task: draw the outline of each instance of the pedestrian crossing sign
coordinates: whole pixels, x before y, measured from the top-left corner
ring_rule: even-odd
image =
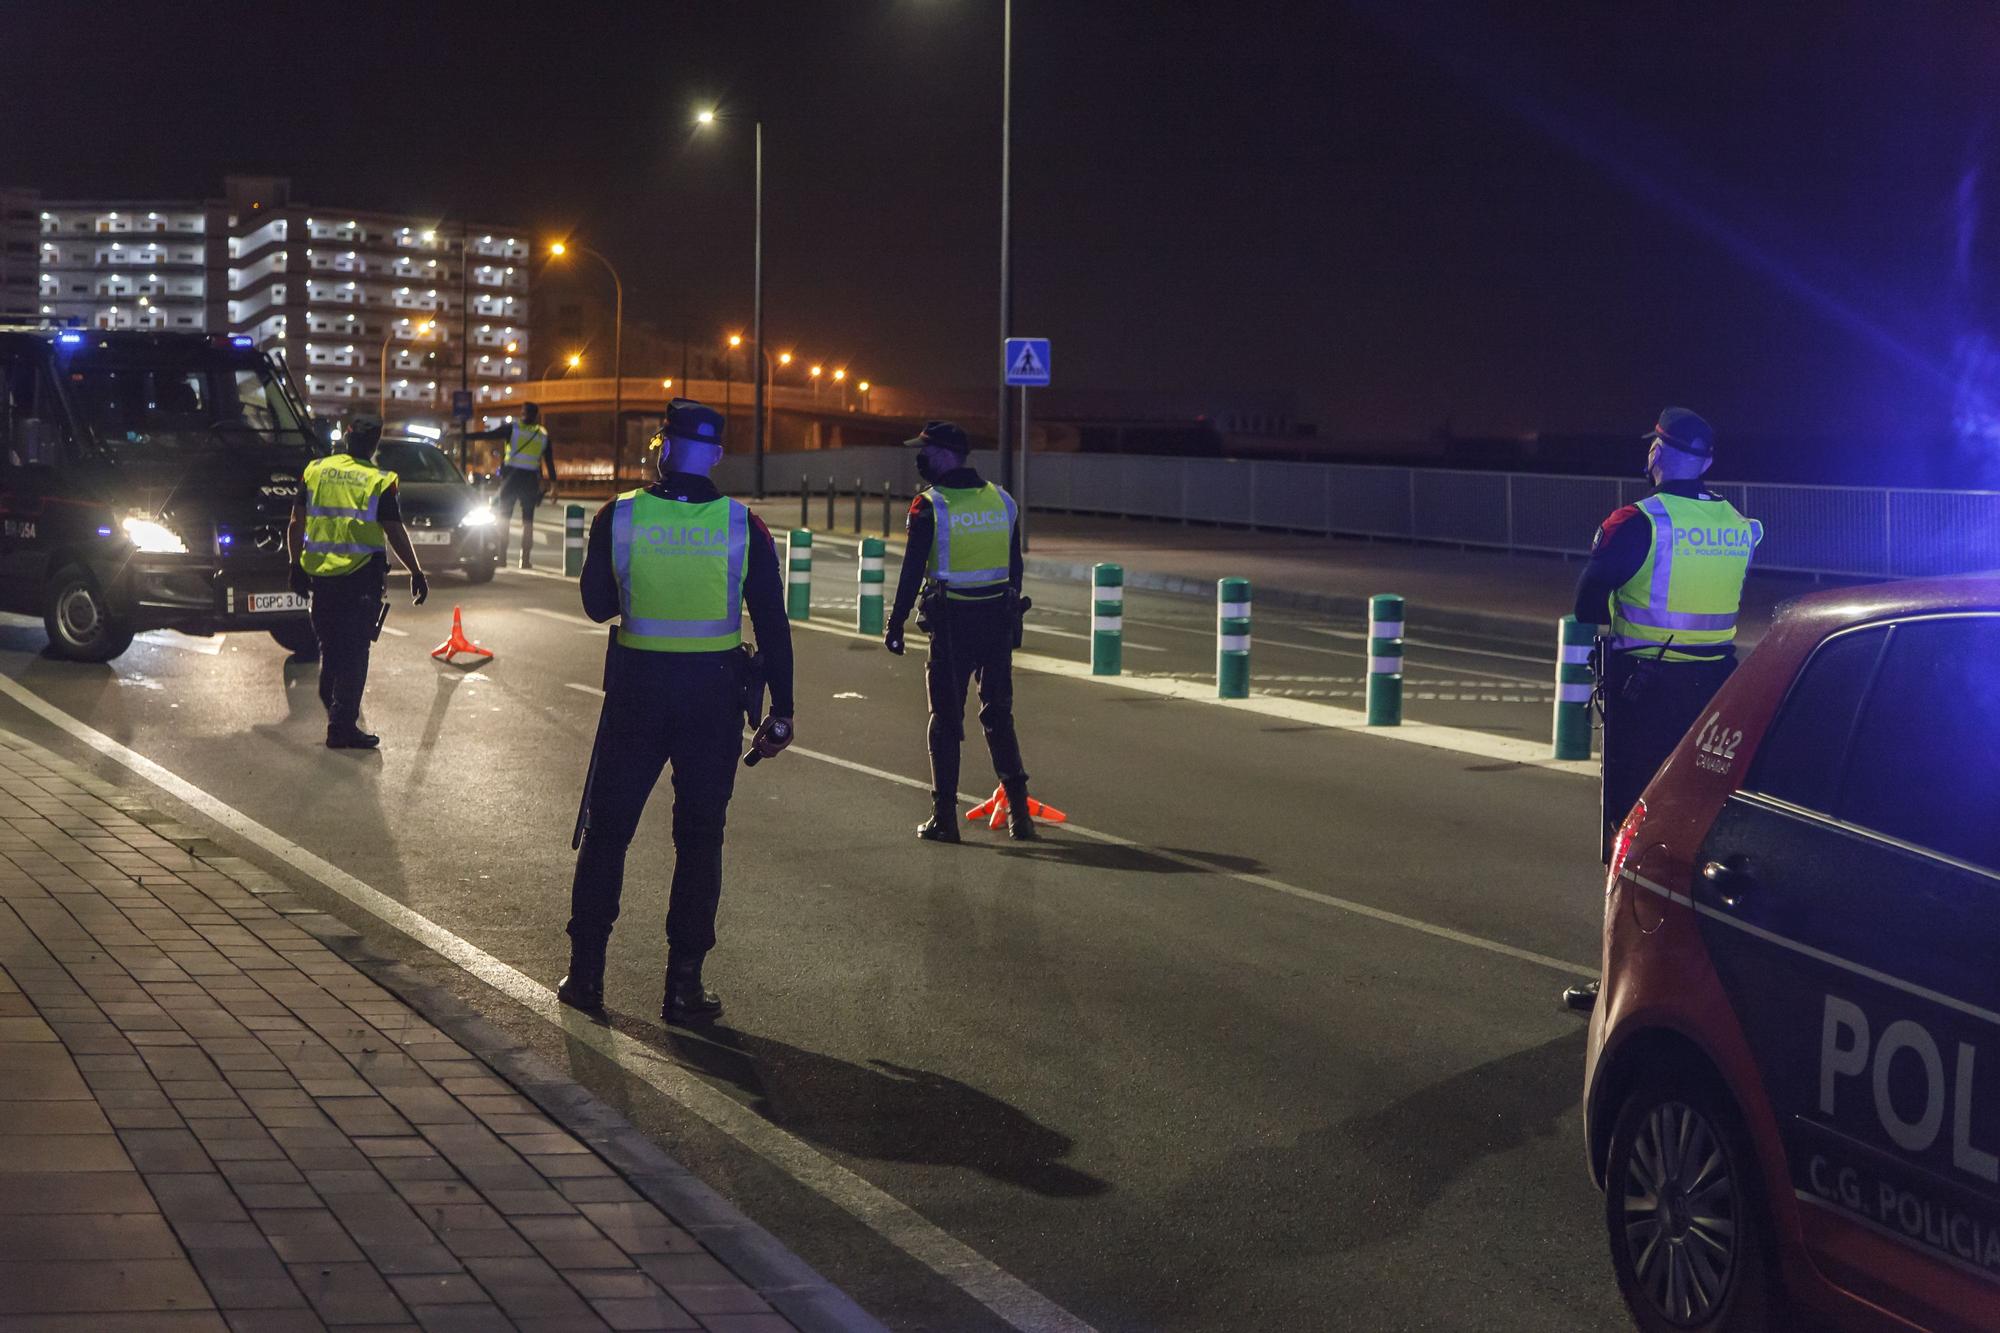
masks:
[[[1007,338],[1005,342],[1004,368],[1006,384],[1010,386],[1047,386],[1050,382],[1050,341],[1046,338]]]

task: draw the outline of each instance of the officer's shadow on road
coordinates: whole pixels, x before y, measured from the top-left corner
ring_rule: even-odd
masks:
[[[996,1180],[1054,1198],[1086,1198],[1109,1192],[1110,1183],[1063,1163],[1075,1141],[998,1098],[949,1076],[877,1059],[861,1064],[717,1025],[701,1031],[670,1029],[664,1034],[668,1050],[691,1069],[742,1091],[759,1114],[792,1134],[834,1152],[872,1160],[968,1168]]]

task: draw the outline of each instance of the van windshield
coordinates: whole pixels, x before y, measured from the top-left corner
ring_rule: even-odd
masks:
[[[267,363],[236,358],[192,360],[180,358],[157,364],[123,356],[115,360],[75,359],[64,369],[65,389],[79,422],[95,443],[122,458],[183,454],[227,446],[315,448],[318,443],[280,379]]]

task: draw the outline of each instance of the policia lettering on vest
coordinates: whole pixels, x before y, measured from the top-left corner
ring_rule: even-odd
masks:
[[[499,468],[500,488],[494,502],[500,529],[501,557],[504,563],[507,529],[517,504],[522,511],[523,531],[520,568],[531,568],[535,511],[543,494],[542,473],[546,470],[548,489],[553,490],[557,483],[554,448],[540,419],[539,405],[532,402],[522,404],[520,420],[491,430],[467,434],[466,440],[491,440],[503,442],[503,454]]]
[[[590,530],[580,589],[584,610],[595,622],[615,621],[607,654],[602,711],[579,823],[580,848],[572,889],[569,970],[557,993],[564,1004],[593,1013],[603,1008],[608,941],[619,914],[626,854],[650,793],[664,770],[672,771],[674,861],[666,922],[668,953],[662,1017],[679,1025],[719,1016],[722,1002],[702,984],[703,961],[716,942],[724,828],[753,681],[769,683],[770,710],[754,724],[753,754],[774,757],[792,741],[793,692],[791,640],[776,549],[766,528],[742,503],[722,496],[707,476],[722,453],[723,416],[698,402],[676,399],[670,404],[660,440],[659,482],[618,496],[599,511]],[[747,610],[759,645],[755,663],[744,645],[743,622]]]
[[[427,598],[428,584],[401,520],[395,475],[371,466],[383,427],[379,417],[359,414],[348,421],[339,452],[312,460],[303,471],[305,494],[293,510],[287,536],[293,590],[309,597],[311,621],[320,647],[319,697],[328,714],[328,748],[374,749],[380,738],[359,728],[359,715],[371,648],[385,617],[386,550],[392,549],[411,574],[414,605]]]
[[[1574,614],[1579,622],[1601,626],[1596,655],[1603,720],[1601,854],[1608,863],[1611,839],[1653,776],[1736,666],[1734,643],[1743,583],[1764,527],[1700,484],[1714,459],[1715,434],[1705,419],[1684,408],[1666,408],[1643,440],[1648,443],[1647,473],[1656,491],[1612,513],[1599,529],[1577,591]],[[1596,994],[1595,983],[1565,992],[1571,1007],[1589,1008]]]
[[[916,832],[927,841],[960,842],[956,808],[965,700],[972,681],[978,681],[982,727],[996,773],[1008,796],[1010,837],[1026,840],[1037,836],[1027,800],[1027,782],[1012,712],[1011,653],[1020,643],[1021,618],[1032,603],[1021,595],[1022,563],[1015,500],[968,466],[969,444],[963,430],[950,422],[932,421],[907,444],[918,449],[917,469],[928,485],[911,506],[907,521],[908,538],[894,603],[886,625],[885,646],[899,656],[904,650],[904,626],[913,606],[918,608],[918,626],[933,637],[925,676],[931,714],[927,735],[932,775],[932,816]]]

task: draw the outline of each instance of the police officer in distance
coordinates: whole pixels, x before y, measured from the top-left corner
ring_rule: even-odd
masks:
[[[500,554],[503,564],[508,529],[515,506],[521,507],[523,532],[520,568],[531,568],[535,510],[544,493],[540,477],[545,468],[550,492],[557,484],[554,448],[541,422],[538,403],[523,403],[521,419],[509,425],[467,435],[466,440],[505,440],[506,450],[499,470],[502,480],[495,502],[499,528]]]
[[[1598,639],[1603,718],[1601,853],[1608,863],[1611,840],[1638,797],[1735,668],[1734,640],[1744,578],[1764,528],[1700,482],[1714,461],[1715,433],[1705,419],[1686,409],[1669,406],[1642,440],[1648,443],[1647,472],[1656,489],[1644,499],[1616,510],[1601,524],[1577,590],[1574,614],[1579,622],[1609,627]],[[1570,1007],[1588,1009],[1596,1000],[1596,982],[1564,992]]]
[[[903,654],[905,623],[922,590],[924,608],[919,624],[933,636],[926,675],[929,708],[928,744],[932,779],[932,817],[916,830],[922,839],[958,843],[956,807],[964,708],[970,682],[978,680],[981,723],[994,766],[1008,799],[1010,836],[1018,840],[1037,837],[1027,798],[1027,780],[1013,718],[1011,661],[1021,608],[1022,558],[1015,500],[968,465],[969,441],[957,424],[934,420],[906,444],[918,449],[916,467],[927,488],[914,499],[906,520],[907,542],[892,610],[886,624],[885,645],[892,654]]]
[[[320,645],[319,696],[328,716],[327,748],[374,749],[380,737],[360,730],[358,720],[372,644],[385,611],[386,549],[392,549],[411,575],[413,604],[422,605],[429,587],[400,516],[396,475],[371,466],[383,427],[379,416],[358,415],[350,419],[337,452],[308,462],[303,472],[304,492],[293,508],[287,534],[293,590],[309,596],[311,622]]]
[[[677,398],[670,403],[659,443],[659,482],[619,496],[599,510],[591,526],[580,588],[584,610],[596,622],[619,618],[608,657],[598,740],[586,796],[584,831],[573,882],[569,970],[557,993],[564,1004],[590,1012],[602,1010],[607,941],[619,913],[626,853],[649,795],[664,769],[672,766],[674,863],[666,923],[668,954],[662,1017],[671,1024],[707,1021],[721,1014],[721,1001],[702,984],[702,962],[715,943],[725,821],[744,724],[742,626],[746,609],[755,630],[770,690],[769,708],[752,741],[761,755],[775,756],[792,741],[793,665],[783,581],[774,544],[763,523],[742,503],[723,497],[707,475],[722,455],[723,417],[705,404]]]

